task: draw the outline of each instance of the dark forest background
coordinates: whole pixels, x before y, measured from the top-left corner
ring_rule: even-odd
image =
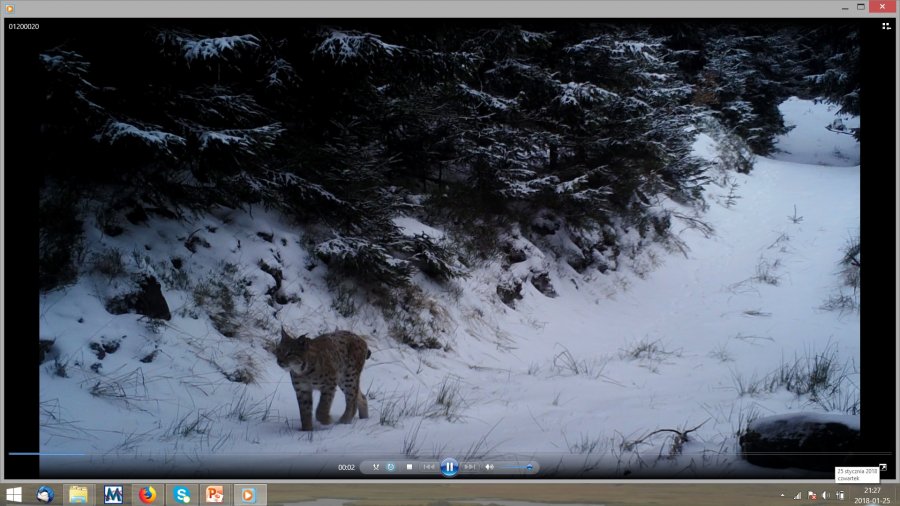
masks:
[[[33,150],[40,186],[40,286],[47,291],[77,278],[77,251],[85,219],[79,203],[104,187],[105,209],[96,213],[105,233],[115,235],[122,219],[138,224],[154,214],[175,218],[213,206],[277,208],[320,235],[313,251],[332,269],[369,286],[402,286],[416,270],[440,282],[464,274],[469,256],[457,254],[454,243],[485,258],[503,247],[500,238],[513,226],[537,242],[561,232],[577,247],[558,252],[575,270],[614,268],[622,227],[637,229],[642,236],[666,236],[671,216],[653,206],[662,195],[685,205],[701,206],[707,166],[690,152],[699,131],[717,131],[724,150],[719,159],[725,170],[750,171],[753,154],[771,154],[776,136],[788,131],[776,106],[791,95],[835,102],[844,114],[859,114],[859,40],[855,26],[835,24],[723,23],[680,22],[645,24],[575,21],[531,22],[470,21],[342,22],[330,23],[288,22],[222,23],[123,22],[110,31],[42,31],[19,56],[25,68],[30,113],[17,137]],[[390,219],[403,213],[446,228],[456,241],[437,244],[431,237],[404,237]]]

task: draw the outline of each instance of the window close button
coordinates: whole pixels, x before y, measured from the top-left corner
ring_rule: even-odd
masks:
[[[869,13],[896,13],[896,0],[870,0],[869,5]]]

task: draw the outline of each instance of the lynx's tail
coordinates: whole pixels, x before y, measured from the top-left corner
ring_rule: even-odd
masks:
[[[367,357],[365,358],[369,359],[371,356],[371,351],[369,350],[367,350]]]

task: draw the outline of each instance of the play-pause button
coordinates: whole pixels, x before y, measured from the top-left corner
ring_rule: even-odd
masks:
[[[441,472],[444,476],[449,478],[454,477],[458,474],[459,470],[459,463],[456,459],[452,458],[445,458],[441,463]]]

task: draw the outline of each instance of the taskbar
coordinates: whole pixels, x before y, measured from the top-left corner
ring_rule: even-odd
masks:
[[[209,506],[268,506],[268,485],[261,483],[139,483],[125,483],[112,481],[104,483],[74,483],[34,484],[14,486],[6,485],[6,504],[38,505],[59,504],[71,506],[91,506],[110,505],[133,506],[191,506],[195,504],[203,504]]]
[[[529,486],[511,485],[500,480],[491,482],[449,481],[452,485],[414,482],[383,482],[213,483],[123,483],[110,480],[106,482],[27,484],[5,483],[5,506],[99,506],[103,505],[144,506],[266,506],[286,505],[343,506],[349,505],[474,506],[543,505],[570,506],[592,504],[664,504],[668,506],[714,504],[804,506],[825,503],[855,505],[897,505],[897,483],[859,484],[817,483],[699,483],[687,481],[664,483],[606,483],[601,481],[566,483],[543,483]]]

